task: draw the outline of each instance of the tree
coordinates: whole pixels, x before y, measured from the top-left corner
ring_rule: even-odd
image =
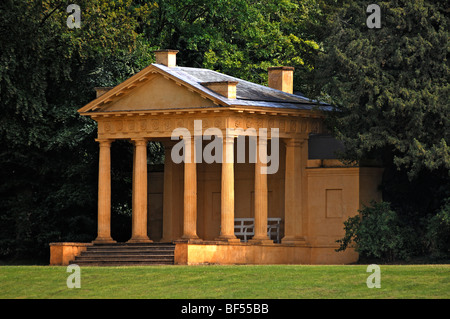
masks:
[[[285,65],[296,67],[296,88],[301,90],[303,83],[301,74],[310,71],[313,67],[311,60],[319,47],[306,28],[309,22],[321,14],[315,1],[307,0],[264,1],[242,0],[221,0],[217,1],[199,0],[156,0],[157,9],[152,12],[151,19],[142,25],[142,33],[150,45],[163,48],[180,49],[177,59],[179,65],[208,68],[258,83],[267,84],[267,67]]]
[[[2,49],[0,53],[0,180],[0,215],[0,257],[39,257],[48,255],[48,243],[52,241],[87,241],[92,240],[96,230],[97,159],[98,147],[95,142],[96,130],[95,122],[79,115],[76,110],[95,97],[92,87],[104,85],[115,85],[118,79],[127,77],[134,73],[139,61],[146,57],[142,55],[138,59],[132,54],[137,42],[136,28],[138,24],[137,17],[143,18],[151,9],[148,5],[137,6],[131,1],[76,1],[82,9],[82,28],[70,29],[66,26],[68,1],[19,1],[5,0],[0,3],[0,41]]]
[[[384,200],[390,203],[403,228],[410,227],[417,236],[408,253],[415,255],[429,252],[423,239],[431,223],[436,223],[435,214],[447,201],[450,196],[450,133],[449,72],[448,60],[449,46],[449,23],[448,10],[443,2],[431,0],[411,1],[398,0],[377,2],[381,9],[381,28],[369,29],[366,23],[368,2],[353,0],[347,1],[320,2],[320,6],[324,13],[321,25],[314,26],[318,42],[323,45],[315,63],[314,81],[310,88],[318,98],[335,105],[335,110],[329,118],[329,128],[346,144],[345,160],[364,162],[365,158],[377,159],[385,169],[382,188]]]
[[[330,14],[327,18],[331,22],[326,26],[330,33],[323,38],[324,48],[317,61],[316,74],[317,83],[322,90],[322,95],[335,105],[337,110],[333,123],[337,135],[347,143],[347,157],[353,160],[376,156],[382,160],[385,165],[392,163],[398,168],[406,170],[411,179],[418,176],[420,172],[444,169],[447,173],[450,168],[450,151],[449,140],[450,136],[449,69],[448,63],[449,39],[449,20],[445,5],[438,1],[405,1],[398,0],[380,3],[382,25],[380,29],[369,29],[366,24],[366,1],[336,1],[333,7],[328,7]]]

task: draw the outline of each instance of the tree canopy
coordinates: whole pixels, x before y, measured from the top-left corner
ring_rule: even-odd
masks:
[[[96,97],[92,87],[116,84],[117,79],[129,76],[137,71],[138,66],[133,55],[137,36],[135,29],[137,25],[136,16],[145,16],[146,11],[131,10],[131,2],[113,1],[78,1],[83,9],[81,29],[69,29],[66,24],[68,1],[15,1],[5,0],[0,5],[0,41],[2,48],[0,52],[0,126],[1,198],[0,203],[1,215],[0,254],[4,256],[46,256],[49,241],[72,240],[89,240],[95,231],[97,148],[95,144],[96,126],[94,122],[78,115],[77,109]]]
[[[323,46],[317,57],[311,81],[316,96],[333,104],[337,110],[328,118],[330,130],[346,144],[345,160],[363,162],[368,159],[377,159],[385,169],[382,186],[384,200],[391,203],[395,213],[396,222],[417,235],[413,241],[406,232],[396,234],[404,237],[396,244],[408,241],[409,245],[399,245],[403,251],[398,256],[406,253],[411,256],[427,252],[431,245],[428,239],[430,232],[439,233],[436,229],[446,229],[439,238],[448,238],[449,227],[447,221],[450,214],[447,203],[450,196],[450,152],[449,53],[449,23],[448,8],[444,2],[431,0],[411,1],[398,0],[377,2],[381,9],[381,28],[368,28],[366,21],[369,15],[366,11],[367,3],[363,1],[332,1],[321,6],[325,12],[323,26],[317,28],[318,41]],[[362,228],[375,230],[369,216],[373,212],[383,214],[383,209],[368,210],[363,210]],[[437,211],[439,215],[439,222],[435,221]],[[369,235],[375,238],[378,233],[374,232]]]
[[[449,50],[448,9],[444,3],[439,1],[398,1],[379,2],[381,9],[381,29],[369,29],[366,24],[366,6],[364,1],[337,1],[335,10],[328,16],[329,22],[327,27],[330,31],[323,43],[324,48],[318,57],[316,84],[321,86],[322,92],[338,110],[333,125],[339,137],[347,143],[348,157],[354,159],[375,156],[383,160],[385,164],[392,162],[397,168],[407,170],[409,177],[413,178],[425,170],[432,171],[441,169],[450,170],[450,106],[448,97],[450,96],[448,54]]]

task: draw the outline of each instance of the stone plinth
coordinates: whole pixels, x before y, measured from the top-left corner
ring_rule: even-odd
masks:
[[[73,260],[75,256],[79,255],[82,251],[86,250],[88,246],[92,246],[92,243],[85,243],[63,242],[58,243],[50,243],[50,265],[68,265],[70,260]]]

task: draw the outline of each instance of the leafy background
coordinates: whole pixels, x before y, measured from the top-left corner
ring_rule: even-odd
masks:
[[[95,122],[78,114],[76,110],[96,97],[92,87],[116,85],[153,62],[153,51],[162,48],[178,49],[177,61],[178,65],[208,68],[261,84],[267,85],[267,67],[284,65],[295,66],[294,91],[331,103],[337,107],[327,118],[329,129],[348,146],[343,159],[362,162],[369,158],[378,160],[385,168],[382,187],[384,201],[390,205],[372,208],[366,215],[387,216],[386,225],[396,224],[394,228],[386,226],[386,238],[396,238],[392,245],[406,241],[391,234],[400,227],[416,233],[411,243],[376,258],[406,259],[412,256],[440,256],[448,254],[448,240],[450,231],[449,134],[449,11],[444,2],[436,0],[408,1],[380,1],[382,29],[368,29],[366,25],[368,1],[278,0],[163,0],[153,1],[111,0],[75,1],[81,8],[81,29],[68,29],[66,7],[74,1],[39,0],[5,0],[0,3],[0,205],[0,257],[7,262],[29,259],[48,261],[48,242],[93,240],[96,234],[98,153]],[[127,141],[116,141],[112,150],[113,208],[113,237],[125,240],[130,232],[131,175],[132,149]],[[149,163],[160,163],[163,157],[162,145],[152,142],[149,146]],[[374,251],[367,253],[360,239],[357,244],[367,256],[375,256]],[[370,223],[378,218],[366,218],[362,221]]]

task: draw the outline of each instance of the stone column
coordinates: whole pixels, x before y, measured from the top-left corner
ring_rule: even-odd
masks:
[[[133,175],[133,187],[132,220],[132,236],[128,243],[146,243],[153,242],[148,238],[147,231],[147,214],[148,216],[147,204],[147,140],[143,138],[138,139],[134,139],[134,152]]]
[[[181,239],[185,241],[196,241],[200,240],[197,234],[197,169],[195,161],[195,144],[193,138],[185,138],[185,148],[186,154],[185,154],[184,177],[184,209],[183,232]]]
[[[255,233],[253,237],[249,242],[257,244],[271,244],[274,242],[268,238],[267,232],[268,222],[267,223],[268,213],[268,192],[266,168],[267,166],[267,139],[258,139],[258,153],[256,157],[255,168],[254,197],[254,205],[255,209],[254,216],[255,223],[254,230]]]
[[[223,141],[222,173],[221,192],[221,229],[219,237],[216,239],[232,243],[236,243],[241,241],[234,235],[234,162],[234,136],[224,136]]]
[[[163,234],[161,242],[170,242],[175,239],[173,233],[173,194],[173,168],[174,164],[171,157],[171,151],[174,143],[166,142],[164,144],[165,155],[164,164],[163,206]]]
[[[303,173],[306,163],[304,159],[302,146],[307,145],[302,139],[285,139],[286,151],[285,184],[285,235],[281,243],[296,244],[301,244],[305,242],[303,231],[304,194],[303,187],[305,182],[303,179]]]
[[[95,141],[99,142],[99,146],[100,150],[99,155],[99,169],[98,192],[98,235],[94,242],[95,243],[116,243],[111,237],[111,161],[110,149],[112,140],[104,139],[98,139]]]

